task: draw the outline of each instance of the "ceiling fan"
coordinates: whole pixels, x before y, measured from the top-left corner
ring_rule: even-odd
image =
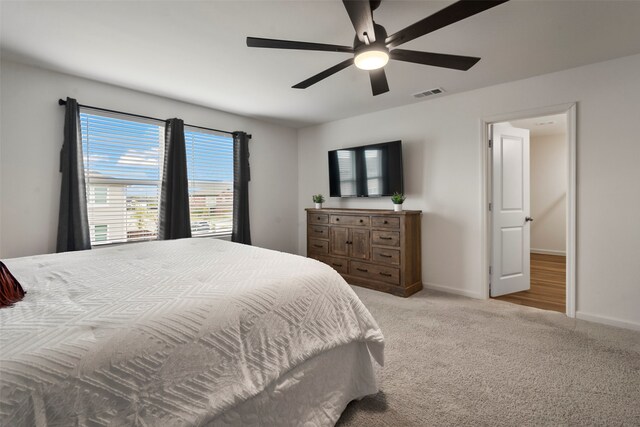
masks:
[[[384,27],[374,22],[372,12],[379,7],[381,0],[342,0],[356,33],[352,47],[318,43],[248,37],[246,41],[248,47],[340,52],[353,53],[353,57],[343,61],[291,87],[303,90],[353,64],[360,69],[369,71],[373,94],[374,96],[390,91],[384,69],[389,59],[467,71],[481,58],[401,49],[396,49],[397,46],[501,4],[509,0],[484,1],[480,0],[461,0],[389,36]]]

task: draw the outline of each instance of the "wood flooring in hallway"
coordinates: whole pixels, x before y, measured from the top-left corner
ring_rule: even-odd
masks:
[[[496,299],[518,304],[549,310],[558,311],[564,313],[566,310],[565,293],[566,267],[566,256],[539,254],[531,253],[531,289],[494,298]]]

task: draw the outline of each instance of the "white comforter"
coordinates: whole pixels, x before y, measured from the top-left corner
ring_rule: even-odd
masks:
[[[0,312],[0,425],[154,425],[163,426],[204,424],[228,409],[260,393],[278,377],[316,355],[354,341],[367,342],[374,358],[382,365],[383,336],[373,318],[343,279],[328,266],[302,257],[211,239],[186,239],[174,241],[142,243],[67,254],[44,255],[4,261],[28,293],[23,301]]]

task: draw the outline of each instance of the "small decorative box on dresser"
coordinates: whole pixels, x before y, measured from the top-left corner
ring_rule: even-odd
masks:
[[[307,256],[323,262],[331,266],[343,276],[348,283],[365,287],[406,297],[422,289],[421,274],[421,211],[400,211],[365,209],[312,209],[307,210]]]

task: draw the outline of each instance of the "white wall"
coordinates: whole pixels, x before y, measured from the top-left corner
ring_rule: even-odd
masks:
[[[486,117],[577,101],[577,174],[577,315],[603,321],[622,322],[640,328],[640,230],[637,219],[640,208],[640,119],[640,55],[628,57],[430,100],[420,103],[301,129],[298,134],[299,144],[299,253],[305,252],[305,207],[311,206],[311,195],[318,192],[328,194],[327,150],[354,145],[400,139],[404,142],[406,209],[422,209],[423,282],[473,297],[482,297],[481,271],[481,208],[481,120]],[[390,208],[390,200],[345,200],[330,198],[325,205],[334,207]]]
[[[531,207],[531,215],[534,219],[531,228],[531,251],[535,252],[564,255],[566,251],[567,154],[567,142],[565,134],[543,136],[532,136],[530,140]]]
[[[57,104],[59,98],[73,97],[84,104],[162,118],[178,117],[190,124],[229,130],[242,130],[254,135],[250,143],[252,180],[250,186],[251,228],[253,243],[259,246],[290,252],[296,252],[297,139],[295,130],[239,116],[55,72],[3,60],[0,66],[1,115],[0,120],[0,183],[0,256],[4,258],[53,252],[55,247],[60,192],[59,153],[62,141],[64,109]]]

